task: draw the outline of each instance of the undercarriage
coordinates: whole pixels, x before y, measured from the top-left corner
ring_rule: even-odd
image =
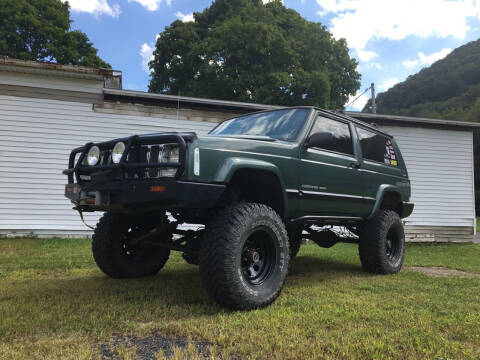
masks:
[[[146,233],[130,239],[128,243],[130,247],[160,247],[171,250],[182,252],[185,259],[190,263],[199,264],[196,260],[201,244],[201,240],[205,233],[205,225],[190,225],[184,221],[184,214],[178,213],[174,215],[170,214],[164,215],[162,221]],[[309,224],[305,224],[300,227],[301,231],[301,238],[304,243],[310,241],[321,247],[329,248],[339,243],[358,243],[359,226],[338,226],[330,225],[318,226]],[[194,216],[194,213],[190,213],[191,219],[202,220],[198,217]]]

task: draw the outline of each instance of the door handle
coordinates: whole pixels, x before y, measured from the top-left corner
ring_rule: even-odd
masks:
[[[353,161],[350,165],[351,168],[356,169],[358,169],[362,166],[358,163],[354,162]]]

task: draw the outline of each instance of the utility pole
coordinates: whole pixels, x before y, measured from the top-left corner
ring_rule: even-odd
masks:
[[[376,110],[375,95],[375,87],[374,83],[371,83],[371,94],[372,98],[371,96],[372,102],[372,113],[376,114]]]

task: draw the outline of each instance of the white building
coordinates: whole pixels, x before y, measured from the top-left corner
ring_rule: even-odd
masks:
[[[66,168],[70,150],[89,141],[98,141],[135,134],[169,131],[195,131],[199,134],[207,133],[218,121],[235,115],[273,107],[262,105],[172,96],[121,90],[121,72],[38,63],[7,59],[0,60],[0,234],[9,235],[35,234],[40,235],[77,236],[91,234],[90,230],[80,221],[79,217],[63,194],[66,177],[60,173]],[[358,113],[349,114],[367,122],[373,122],[396,137],[407,165],[412,184],[412,200],[415,204],[414,212],[406,221],[407,239],[419,241],[471,241],[475,231],[473,150],[473,129],[479,125],[470,123]],[[93,225],[99,216],[95,214],[86,214],[86,221]]]

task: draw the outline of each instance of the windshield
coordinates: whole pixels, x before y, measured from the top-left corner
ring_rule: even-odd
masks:
[[[284,109],[281,110],[252,114],[224,121],[211,131],[209,135],[242,136],[264,136],[274,139],[286,141],[294,141],[303,125],[311,109]]]

